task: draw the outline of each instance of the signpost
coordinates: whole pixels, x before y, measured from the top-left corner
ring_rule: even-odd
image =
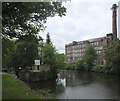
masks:
[[[37,66],[37,70],[39,70],[40,60],[35,60],[35,65]]]

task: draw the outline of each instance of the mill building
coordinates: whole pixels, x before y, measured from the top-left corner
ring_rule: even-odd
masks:
[[[98,64],[104,65],[105,63],[104,55],[107,48],[110,44],[110,43],[113,39],[117,38],[117,10],[118,6],[115,4],[114,3],[111,9],[112,11],[112,33],[107,34],[103,37],[96,38],[82,41],[74,41],[71,43],[65,45],[65,56],[66,62],[67,64],[76,63],[80,58],[80,60],[83,59],[84,55],[85,55],[85,51],[87,48],[89,44],[93,45],[95,48],[97,52],[97,59],[96,57],[95,64],[99,65]]]

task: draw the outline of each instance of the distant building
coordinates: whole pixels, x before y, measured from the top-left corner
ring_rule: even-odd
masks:
[[[68,63],[68,64],[77,62],[77,60],[82,59],[83,59],[84,55],[85,55],[85,51],[90,43],[91,44],[95,47],[95,48],[97,52],[97,55],[96,64],[101,64],[101,65],[105,64],[105,60],[104,57],[105,51],[110,44],[110,43],[113,39],[117,38],[117,10],[118,6],[115,4],[113,4],[111,9],[112,11],[112,33],[108,34],[106,34],[106,36],[98,38],[90,39],[91,40],[79,41],[74,41],[71,43],[65,45],[65,53],[66,63]]]
[[[98,53],[97,57],[96,64],[105,64],[104,55],[104,53],[107,47],[110,43],[110,42],[113,38],[113,36],[111,32],[110,34],[108,34],[104,37],[96,38],[88,40],[82,41],[73,41],[73,42],[66,45],[65,44],[65,49],[66,63],[71,64],[69,63],[74,63],[78,60],[83,58],[85,54],[85,51],[89,44],[92,44],[95,48],[97,51],[97,55]]]

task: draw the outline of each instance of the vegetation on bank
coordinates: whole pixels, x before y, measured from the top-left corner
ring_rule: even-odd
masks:
[[[31,90],[30,89],[28,86],[18,79],[15,75],[11,74],[2,74],[2,99],[43,99],[43,97],[37,94],[36,93],[35,91]]]
[[[120,74],[120,62],[119,64],[120,60],[120,40],[118,39],[114,39],[108,47],[105,53],[105,56],[104,57],[106,61],[106,64],[104,65],[95,65],[94,62],[95,58],[96,60],[96,55],[97,55],[95,50],[94,47],[88,46],[88,49],[86,50],[84,58],[82,60],[78,60],[75,64],[68,64],[66,65],[66,69],[77,70],[85,70],[97,72],[107,73],[114,74]]]
[[[90,46],[89,44],[85,52],[84,58],[82,60],[78,60],[75,64],[68,64],[67,69],[72,69],[85,70],[92,70],[91,66],[92,67],[95,65],[93,64],[97,56],[97,53],[94,47],[90,44]]]
[[[45,44],[44,42],[44,46],[38,47],[40,46],[40,42],[43,41],[43,40],[39,33],[40,32],[44,30],[45,30],[46,26],[45,25],[46,22],[48,17],[61,16],[59,17],[65,16],[66,10],[66,9],[62,4],[62,2],[41,2],[37,3],[33,2],[25,3],[17,2],[19,3],[4,2],[2,8],[3,15],[2,16],[2,52],[3,50],[2,55],[3,59],[2,64],[2,68],[14,68],[16,74],[17,76],[19,72],[19,68],[23,70],[27,70],[34,65],[34,60],[41,60],[42,64],[43,63],[49,64],[52,72],[56,72],[56,64],[61,64],[61,55],[57,52],[50,39],[49,34],[47,34],[47,39]],[[43,49],[39,51],[38,48],[39,48]],[[56,73],[52,73],[53,75]],[[48,53],[48,54],[46,53],[47,51]]]
[[[120,74],[120,40],[118,39],[114,39],[111,43],[109,47],[108,47],[106,52],[105,55],[106,64],[105,65],[105,71],[110,73],[119,74]]]
[[[52,98],[54,98],[54,95],[49,93],[48,92],[43,90],[39,91],[35,91],[30,89],[24,82],[20,80],[13,74],[2,74],[2,99],[44,99],[49,98],[47,99]]]

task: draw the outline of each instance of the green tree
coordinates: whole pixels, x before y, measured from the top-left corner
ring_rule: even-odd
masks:
[[[65,69],[65,55],[63,54],[56,53],[55,55],[56,59],[55,63],[58,70],[59,69]]]
[[[44,47],[42,47],[42,60],[44,64],[50,65],[50,70],[52,78],[55,78],[56,76],[56,72],[57,74],[56,70],[59,69],[64,69],[65,67],[65,62],[64,64],[65,58],[63,54],[59,54],[54,46],[50,44],[45,43]]]
[[[85,52],[84,59],[85,69],[87,70],[91,70],[93,66],[93,63],[97,56],[97,53],[94,47],[95,46],[93,46],[90,44],[89,44]]]
[[[11,38],[23,36],[23,35],[36,34],[40,31],[45,29],[44,23],[46,23],[48,17],[55,17],[53,16],[57,15],[61,17],[63,16],[61,15],[65,15],[66,11],[66,9],[62,4],[61,2],[3,2],[2,5],[2,35],[3,37],[7,37]]]
[[[10,39],[3,38],[2,41],[2,67],[4,68],[8,68],[12,66],[11,63],[12,58],[11,60],[11,58],[15,50],[14,41],[12,40],[8,40]]]
[[[44,64],[53,65],[54,65],[55,59],[56,50],[54,46],[53,48],[53,46],[49,44],[45,44],[45,45],[42,49],[42,54],[43,52],[42,59],[44,63]]]
[[[47,45],[48,44],[52,44],[49,33],[47,33],[46,40]]]
[[[17,68],[22,67],[22,69],[26,69],[26,67],[31,66],[34,64],[34,60],[38,58],[38,42],[35,36],[33,35],[26,35],[22,37],[20,37],[20,39],[16,41],[16,50],[13,57],[12,58],[13,62],[12,60],[12,64],[15,68],[17,72],[18,70],[19,69]]]
[[[105,57],[106,63],[105,69],[109,72],[120,74],[120,40],[118,39],[114,39],[116,40],[113,40],[109,47],[107,49],[105,53]]]
[[[77,69],[80,70],[84,70],[85,68],[84,63],[84,59],[80,60],[80,58],[76,63]]]
[[[56,59],[55,53],[56,55],[56,51],[55,47],[52,47],[54,46],[46,43],[44,47],[42,49],[42,60],[44,64],[50,65],[50,69],[51,75],[49,75],[53,78],[57,77],[56,76],[56,70],[57,68],[55,63]]]

